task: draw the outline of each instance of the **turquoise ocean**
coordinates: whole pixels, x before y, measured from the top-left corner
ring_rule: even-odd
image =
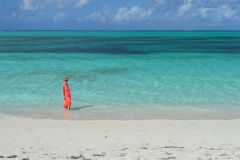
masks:
[[[0,114],[5,115],[11,115],[38,118],[48,118],[95,119],[149,119],[153,118],[182,119],[231,118],[240,118],[240,32],[234,31],[0,31]],[[67,113],[63,109],[62,83],[64,76],[68,76],[72,95],[72,111]]]

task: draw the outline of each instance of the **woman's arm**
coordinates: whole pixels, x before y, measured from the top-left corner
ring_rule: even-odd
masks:
[[[63,96],[65,100],[65,93],[64,84],[62,87],[63,91]]]

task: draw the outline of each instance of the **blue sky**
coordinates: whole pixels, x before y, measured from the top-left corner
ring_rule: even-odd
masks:
[[[74,30],[72,29],[84,30],[88,29],[95,30],[121,30],[119,29],[128,30],[176,30],[212,30],[236,30],[240,29],[240,0],[0,0],[0,29],[13,29],[11,30],[22,29],[58,29],[60,30],[65,29]]]

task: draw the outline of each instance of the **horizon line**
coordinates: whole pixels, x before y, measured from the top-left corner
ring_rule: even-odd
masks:
[[[140,30],[136,29],[137,30],[131,29],[112,29],[108,30],[100,29],[93,30],[95,29],[82,29],[84,30],[78,29],[16,29],[18,30],[10,29],[3,29],[1,30],[0,28],[0,32],[5,31],[184,31],[188,32],[195,31],[227,31],[231,32],[231,31],[235,32],[236,31],[240,31],[240,30],[236,29],[237,30],[233,29],[230,30],[224,29],[225,30],[221,29],[202,29],[194,30],[186,29],[188,30],[176,29],[160,29],[162,30],[154,29],[138,29]]]

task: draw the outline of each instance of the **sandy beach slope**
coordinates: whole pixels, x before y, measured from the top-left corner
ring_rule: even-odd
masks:
[[[10,156],[14,159],[31,159],[35,160],[42,159],[51,159],[110,160],[179,160],[199,160],[212,159],[225,160],[227,159],[236,160],[240,159],[240,120],[149,120],[139,120],[123,121],[115,120],[111,121],[105,120],[98,120],[94,121],[88,120],[81,121],[53,120],[27,119],[15,118],[2,118],[0,121],[0,159],[4,159]]]

